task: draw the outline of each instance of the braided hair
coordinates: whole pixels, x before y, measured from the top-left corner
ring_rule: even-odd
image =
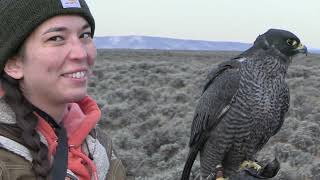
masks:
[[[40,137],[36,129],[38,122],[38,117],[34,114],[32,104],[24,97],[19,85],[19,81],[11,77],[4,72],[3,71],[1,81],[1,86],[5,92],[4,99],[9,105],[15,113],[16,117],[16,124],[19,130],[20,134],[25,146],[29,149],[33,158],[32,164],[32,168],[35,173],[37,180],[47,179],[45,177],[49,174],[50,168],[50,163],[48,157],[48,149],[46,145],[40,141]]]

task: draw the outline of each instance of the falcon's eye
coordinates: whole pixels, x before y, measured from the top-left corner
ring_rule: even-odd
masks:
[[[286,43],[292,47],[296,48],[298,46],[298,42],[296,40],[292,39],[288,39],[287,41],[288,42]]]

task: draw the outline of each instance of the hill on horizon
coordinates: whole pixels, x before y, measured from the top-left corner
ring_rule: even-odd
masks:
[[[222,41],[215,41],[195,40],[191,40],[172,38],[163,37],[143,36],[127,35],[129,36],[113,36],[95,37],[94,40],[98,49],[146,49],[169,50],[182,50],[205,51],[243,51],[251,47],[251,43],[234,42]],[[320,49],[312,48],[309,47],[309,53],[316,53],[320,54]]]

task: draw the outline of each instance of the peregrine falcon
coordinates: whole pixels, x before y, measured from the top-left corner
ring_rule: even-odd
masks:
[[[254,42],[253,46],[236,57],[221,63],[208,74],[207,81],[204,87],[196,108],[191,128],[191,134],[189,144],[189,152],[187,160],[185,164],[181,179],[185,180],[189,179],[190,172],[194,161],[199,151],[200,153],[200,171],[202,179],[211,176],[216,177],[216,169],[223,168],[223,177],[228,177],[238,172],[240,165],[251,166],[255,159],[255,154],[266,144],[270,137],[276,134],[282,126],[285,114],[288,110],[289,106],[289,91],[288,86],[285,81],[287,71],[293,57],[300,53],[308,54],[306,46],[302,45],[298,37],[289,31],[277,29],[270,29],[263,34],[258,36]]]

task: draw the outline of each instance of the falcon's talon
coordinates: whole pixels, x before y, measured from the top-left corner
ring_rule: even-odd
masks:
[[[228,180],[226,178],[220,177],[218,178],[215,179],[217,180]]]
[[[228,178],[224,178],[223,175],[223,166],[220,164],[216,166],[214,171],[215,172],[210,174],[204,179],[207,180],[228,180]]]
[[[214,178],[214,174],[212,173],[208,175],[205,179],[206,180],[213,180]]]
[[[247,160],[245,161],[240,165],[240,169],[242,170],[248,168],[252,168],[256,170],[257,171],[258,171],[263,168],[257,163],[253,161]]]
[[[224,175],[223,172],[223,167],[220,163],[219,165],[217,165],[215,169],[216,173],[215,180],[228,180],[228,178],[224,178],[223,175]]]

